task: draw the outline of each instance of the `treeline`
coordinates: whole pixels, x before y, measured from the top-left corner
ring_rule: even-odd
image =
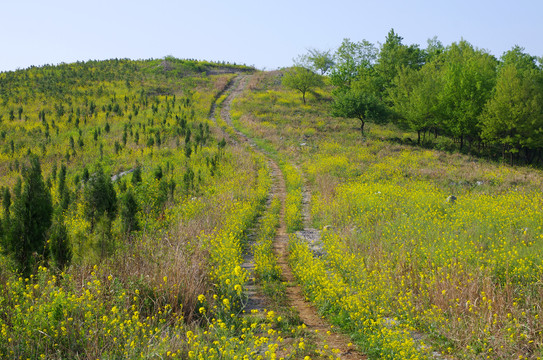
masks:
[[[355,42],[345,39],[335,52],[312,50],[297,59],[299,65],[328,76],[334,86],[332,112],[334,116],[360,119],[362,132],[366,120],[382,123],[393,122],[402,128],[417,132],[417,144],[435,141],[441,135],[453,139],[460,151],[468,151],[491,156],[507,158],[510,162],[539,163],[543,162],[543,74],[542,59],[529,54],[517,46],[506,52],[498,59],[487,51],[476,47],[464,40],[445,46],[436,38],[428,40],[427,47],[423,49],[416,45],[403,44],[401,37],[391,29],[384,43],[378,47],[367,41]]]

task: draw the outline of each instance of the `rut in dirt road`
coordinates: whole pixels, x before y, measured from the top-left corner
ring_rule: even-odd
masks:
[[[259,289],[259,286],[256,284],[254,275],[255,267],[253,250],[254,238],[256,227],[248,234],[247,250],[244,254],[244,260],[241,267],[249,273],[248,281],[245,285],[245,289],[247,297],[247,303],[244,304],[244,310],[249,314],[253,309],[261,312],[267,307],[268,303],[266,298]],[[224,88],[216,96],[216,100],[225,93],[228,94],[222,106],[220,115],[222,119],[229,115],[230,106],[232,99],[240,93],[236,91],[240,86],[239,82],[246,78],[242,75],[238,75],[237,77],[229,81]],[[209,112],[208,117],[215,122],[218,127],[220,127],[217,120],[217,103],[214,101]],[[221,129],[225,138],[232,143],[237,144],[237,140],[232,137],[225,129]],[[237,135],[246,141],[249,140],[242,134],[237,131]],[[268,206],[271,199],[271,194],[268,198]],[[225,111],[226,107],[229,110]]]
[[[325,321],[311,304],[305,300],[301,287],[297,285],[293,274],[288,263],[288,245],[289,237],[284,216],[284,207],[287,193],[283,174],[279,166],[268,153],[257,147],[253,141],[234,127],[230,115],[230,107],[233,99],[242,93],[250,76],[244,75],[238,77],[233,83],[231,91],[225,100],[221,109],[221,117],[228,125],[234,129],[241,140],[249,143],[256,150],[267,156],[272,172],[274,185],[270,197],[277,197],[281,203],[280,223],[274,243],[274,251],[277,257],[284,281],[287,282],[287,296],[289,305],[297,311],[301,320],[306,326],[309,332],[315,334],[317,345],[319,347],[326,343],[330,348],[337,349],[339,358],[344,359],[365,359],[366,357],[357,351],[350,343],[350,339],[345,335],[332,332],[330,324]],[[309,199],[308,192],[304,192],[304,223],[307,227],[309,223]],[[298,234],[306,239],[310,235],[314,238],[319,235],[317,230],[306,228]],[[249,293],[250,297],[256,294],[256,289],[254,294]]]

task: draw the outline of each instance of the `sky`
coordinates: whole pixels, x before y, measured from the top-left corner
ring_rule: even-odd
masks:
[[[116,58],[144,59],[170,57],[184,58],[252,65],[261,70],[271,70],[292,65],[294,58],[312,48],[322,50],[335,50],[345,37],[355,41],[367,40],[375,44],[383,43],[390,28],[403,37],[403,44],[418,44],[425,49],[427,40],[436,36],[445,46],[464,39],[498,57],[515,45],[519,45],[532,55],[543,56],[543,1],[537,0],[454,0],[399,0],[349,1],[345,0],[311,1],[205,0],[152,0],[95,0],[91,1],[57,0],[4,1],[1,6],[0,37],[0,72],[41,65]]]

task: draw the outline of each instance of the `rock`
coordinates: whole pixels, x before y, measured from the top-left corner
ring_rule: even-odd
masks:
[[[454,204],[457,199],[457,197],[453,195],[451,195],[447,198],[447,202]]]

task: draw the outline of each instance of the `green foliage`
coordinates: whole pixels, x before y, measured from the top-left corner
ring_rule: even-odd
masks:
[[[310,70],[306,68],[300,66],[296,66],[289,69],[284,73],[282,81],[283,85],[288,88],[302,92],[302,97],[304,105],[306,102],[306,93],[310,90],[323,84],[322,77]]]
[[[48,250],[46,246],[46,234],[52,222],[53,209],[51,197],[49,191],[46,187],[42,176],[40,162],[37,156],[31,156],[30,161],[30,167],[23,167],[23,183],[21,191],[15,198],[12,211],[13,215],[8,235],[7,244],[9,252],[15,260],[20,271],[26,274],[32,271],[33,266],[41,259],[47,260],[48,256]]]
[[[400,69],[389,92],[389,100],[393,109],[400,117],[400,123],[411,130],[417,132],[418,136],[417,144],[420,144],[421,139],[420,137],[421,131],[436,129],[440,126],[440,111],[439,92],[442,86],[442,82],[438,65],[433,63],[426,63],[420,71],[405,67]]]
[[[154,178],[157,180],[161,180],[163,177],[163,171],[161,166],[160,165],[156,167],[154,171]]]
[[[140,228],[137,217],[137,214],[139,210],[138,204],[132,190],[128,189],[123,196],[121,202],[121,214],[120,212],[122,222],[123,232],[128,233],[139,230]]]
[[[330,50],[323,51],[316,49],[309,49],[307,54],[302,55],[298,57],[295,61],[295,65],[309,68],[316,72],[320,72],[321,75],[325,75],[333,67],[335,63],[332,55]]]
[[[361,124],[361,132],[364,132],[365,121],[368,119],[378,122],[383,121],[386,111],[380,100],[373,94],[357,89],[349,89],[351,90],[338,91],[334,96],[334,101],[332,105],[332,116],[347,118],[356,118],[360,120]]]
[[[62,215],[57,215],[53,221],[51,228],[49,239],[49,244],[51,256],[55,266],[60,270],[62,270],[70,264],[73,254],[70,240],[67,229],[64,223],[64,219]]]
[[[472,140],[478,139],[478,130],[479,116],[482,112],[486,103],[490,97],[495,84],[497,61],[485,51],[476,49],[465,40],[450,46],[443,55],[444,62],[442,75],[444,83],[443,89],[440,93],[440,99],[445,126],[452,135],[460,139],[462,149],[466,137]]]
[[[435,59],[441,54],[444,52],[445,48],[442,43],[442,42],[438,40],[437,35],[432,38],[427,40],[427,46],[425,50],[426,63],[430,62]]]
[[[97,165],[94,172],[86,183],[84,190],[84,213],[91,225],[91,229],[94,229],[94,226],[100,218],[107,217],[110,221],[114,219],[117,213],[117,197],[110,177],[105,174],[101,166]]]
[[[133,185],[137,185],[142,182],[142,174],[141,165],[138,164],[134,169],[134,170],[132,173],[132,183]]]
[[[388,89],[393,80],[401,67],[407,67],[413,69],[419,69],[424,62],[424,53],[419,49],[418,45],[404,45],[402,42],[403,38],[395,33],[394,29],[391,29],[388,34],[385,41],[381,46],[379,53],[377,62],[375,66],[375,70],[381,79],[384,86],[382,90]]]
[[[9,209],[11,205],[11,192],[10,192],[8,187],[4,187],[1,189],[2,195],[2,205],[4,216],[5,219],[9,217]]]
[[[335,63],[330,74],[331,83],[335,86],[341,89],[350,87],[352,82],[357,79],[362,72],[364,72],[373,67],[377,58],[378,50],[374,45],[366,40],[362,40],[361,42],[353,42],[349,39],[344,39],[342,43],[338,48],[334,56]]]
[[[60,202],[59,204],[62,210],[66,210],[68,208],[70,201],[70,195],[68,187],[66,185],[66,179],[67,169],[65,164],[61,164],[61,169],[58,175],[58,189],[57,191],[60,196]],[[87,174],[86,179],[88,179],[88,171]],[[84,178],[85,180],[85,175]]]
[[[509,53],[505,65],[500,69],[497,80],[495,92],[486,107],[481,117],[482,127],[482,135],[485,140],[501,144],[503,148],[512,154],[517,153],[522,149],[534,149],[543,147],[543,87],[533,80],[541,76],[541,72],[525,62],[526,58],[519,58],[512,60]]]

